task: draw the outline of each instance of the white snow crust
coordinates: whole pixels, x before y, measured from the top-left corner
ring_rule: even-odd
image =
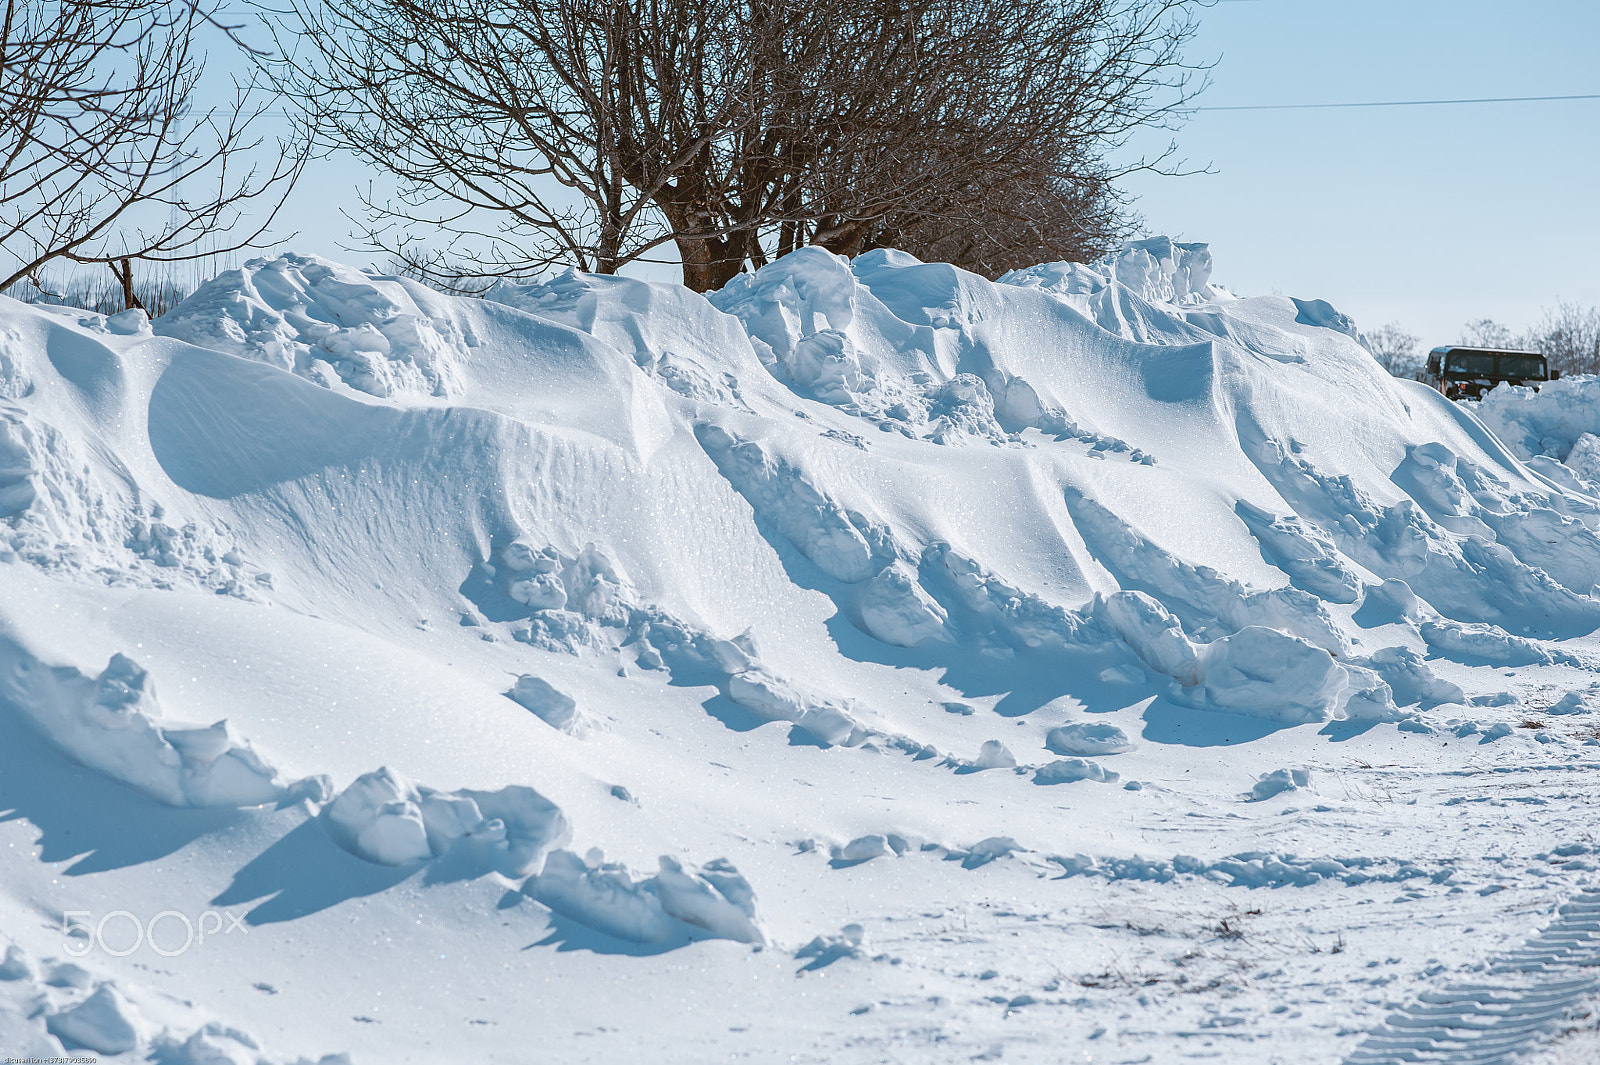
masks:
[[[1577,377],[1461,405],[1381,370],[1349,319],[1322,300],[1236,296],[1214,282],[1210,247],[1153,237],[1091,264],[1043,264],[994,281],[883,249],[849,260],[806,248],[703,297],[673,285],[572,273],[470,299],[292,254],[223,273],[157,321],[0,302],[0,1021],[0,1049],[33,1056],[88,1050],[111,1062],[334,1062],[583,1061],[1180,1061],[1496,1061],[1561,1050],[1564,1020],[1593,1005],[1596,944],[1592,810],[1600,761],[1600,383]],[[64,913],[225,914],[239,928],[169,957],[148,942],[125,954],[62,933]],[[1556,1012],[1539,1013],[1536,971],[1563,981]]]

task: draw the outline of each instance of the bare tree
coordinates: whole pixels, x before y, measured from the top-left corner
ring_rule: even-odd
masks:
[[[1509,327],[1488,317],[1467,322],[1464,327],[1460,343],[1465,346],[1487,348],[1501,350],[1513,350],[1520,349],[1528,342],[1528,338],[1516,335]]]
[[[1174,122],[1198,86],[1180,54],[1194,32],[1193,10],[1202,0],[525,0],[293,0],[293,15],[279,42],[288,59],[270,70],[316,125],[326,146],[352,151],[400,179],[397,199],[372,203],[367,242],[434,280],[455,281],[477,274],[531,273],[556,262],[609,273],[672,241],[691,289],[716,288],[743,268],[808,243],[851,254],[893,239],[996,259],[995,248],[1014,243],[989,231],[1014,222],[1040,248],[1063,243],[1062,234],[1123,224],[1112,182],[1135,167],[1163,165],[1168,157],[1113,167],[1105,160],[1139,126]],[[418,222],[443,235],[441,244],[416,235]]]
[[[1366,346],[1382,367],[1393,376],[1410,378],[1422,367],[1422,359],[1418,354],[1419,336],[1406,330],[1397,322],[1391,322],[1365,334]]]
[[[0,290],[25,277],[39,283],[41,267],[55,260],[108,266],[121,284],[127,306],[139,306],[133,287],[134,261],[174,262],[234,251],[253,245],[267,232],[307,157],[303,148],[279,140],[276,163],[265,168],[243,162],[257,155],[262,143],[250,130],[268,104],[238,83],[229,107],[201,111],[196,98],[204,62],[196,37],[206,23],[233,37],[236,27],[219,24],[212,9],[181,0],[5,0],[0,30],[0,281]]]
[[[1545,354],[1552,369],[1558,369],[1566,374],[1600,374],[1600,307],[1584,307],[1579,304],[1561,301],[1552,309],[1546,309],[1542,319],[1530,332],[1531,347]]]

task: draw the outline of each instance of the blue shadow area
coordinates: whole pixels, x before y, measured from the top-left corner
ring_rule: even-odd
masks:
[[[682,935],[658,942],[642,943],[614,937],[550,910],[548,915],[549,933],[542,939],[527,945],[524,950],[553,946],[558,952],[586,951],[596,954],[648,957],[667,953],[696,942],[698,938],[686,932]]]
[[[346,900],[378,894],[418,873],[418,866],[390,867],[365,861],[340,848],[316,819],[308,819],[255,857],[235,874],[231,885],[211,901],[216,906],[241,906],[262,899],[244,918],[253,926],[294,919],[324,910]]]
[[[1198,747],[1235,746],[1257,740],[1295,725],[1250,716],[1191,708],[1176,703],[1164,697],[1158,697],[1145,709],[1143,738],[1155,742]]]
[[[74,877],[137,865],[167,857],[205,835],[223,830],[249,814],[236,809],[196,809],[165,806],[98,772],[73,763],[38,736],[11,706],[0,702],[0,821],[25,819],[38,828],[41,862],[72,862],[63,872]]]
[[[1351,719],[1327,722],[1324,727],[1318,730],[1318,734],[1329,738],[1331,742],[1344,742],[1362,735],[1374,728],[1379,722],[1372,719]]]

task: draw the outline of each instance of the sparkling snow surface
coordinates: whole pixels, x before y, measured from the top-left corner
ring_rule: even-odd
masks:
[[[472,301],[296,255],[228,271],[157,322],[0,302],[0,1052],[191,1065],[438,1062],[1429,1062],[1563,1065],[1600,1060],[1600,846],[1594,811],[1600,792],[1600,382],[1584,377],[1462,405],[1382,373],[1349,319],[1321,300],[1237,298],[1211,282],[1210,250],[1156,238],[1095,264],[1042,265],[994,282],[888,250],[848,260],[805,249],[704,298],[674,286],[573,273]]]

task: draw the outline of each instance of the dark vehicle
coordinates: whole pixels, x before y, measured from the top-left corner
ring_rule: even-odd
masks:
[[[1483,394],[1502,382],[1537,387],[1539,383],[1560,378],[1560,371],[1549,372],[1545,356],[1538,353],[1455,346],[1441,346],[1430,350],[1426,365],[1426,371],[1433,386],[1452,400],[1481,399]]]

